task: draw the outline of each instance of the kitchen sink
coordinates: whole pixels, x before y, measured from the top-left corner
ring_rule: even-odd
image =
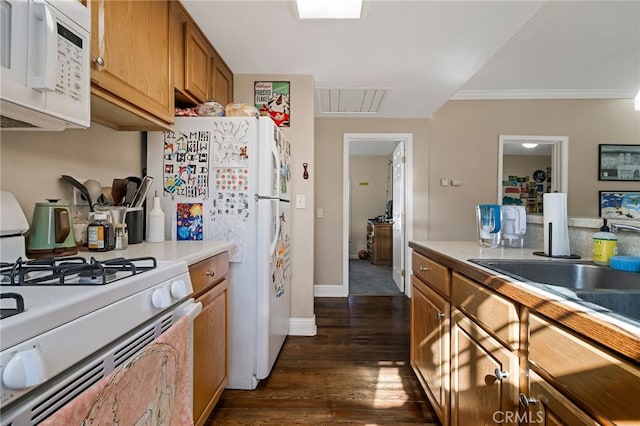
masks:
[[[519,280],[564,287],[571,289],[598,290],[604,289],[611,290],[640,290],[640,274],[612,269],[606,266],[599,266],[590,262],[578,261],[522,260],[498,260],[470,259],[470,261]]]
[[[545,260],[513,260],[469,259],[469,261],[524,282],[539,284],[556,293],[573,298],[577,298],[601,306],[618,314],[635,319],[640,321],[640,274],[612,269],[607,266],[599,266],[587,261]]]

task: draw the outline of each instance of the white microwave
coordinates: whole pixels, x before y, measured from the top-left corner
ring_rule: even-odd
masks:
[[[0,103],[1,130],[62,130],[66,128],[87,128],[90,124],[90,30],[91,19],[89,10],[77,0],[0,0],[0,62],[1,70]]]

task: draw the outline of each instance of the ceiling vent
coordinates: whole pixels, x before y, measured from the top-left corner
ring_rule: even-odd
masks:
[[[320,113],[364,114],[371,114],[378,113],[385,95],[389,89],[385,88],[318,88],[317,93],[319,101]]]

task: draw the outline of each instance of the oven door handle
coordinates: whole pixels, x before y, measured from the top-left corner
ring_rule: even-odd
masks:
[[[202,303],[197,302],[192,298],[182,305],[181,310],[181,316],[188,316],[191,321],[201,313],[202,309]]]

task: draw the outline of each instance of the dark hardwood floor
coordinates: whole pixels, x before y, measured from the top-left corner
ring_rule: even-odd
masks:
[[[403,296],[351,296],[347,298],[315,298],[315,309],[318,332],[314,337],[289,336],[269,377],[253,391],[225,390],[218,404],[208,420],[207,425],[356,425],[389,425],[420,424],[439,425],[438,419],[422,391],[409,364],[410,299]]]

